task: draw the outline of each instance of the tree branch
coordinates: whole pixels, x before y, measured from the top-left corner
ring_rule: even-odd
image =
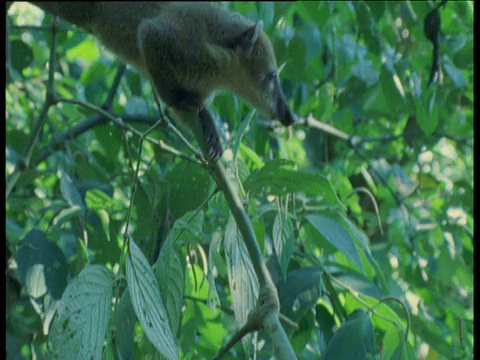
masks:
[[[224,194],[238,228],[244,240],[258,280],[260,289],[259,297],[256,305],[249,317],[247,323],[258,321],[258,323],[246,325],[248,330],[260,328],[264,329],[272,340],[276,359],[285,360],[296,359],[296,356],[285,332],[279,320],[279,310],[280,306],[277,291],[263,257],[255,235],[251,221],[236,190],[237,186],[233,183],[233,177],[228,176],[224,166],[221,160],[215,162],[209,161],[207,167],[218,188]],[[203,152],[205,147],[201,147]],[[203,157],[207,158],[206,153]],[[199,142],[203,139],[197,139]]]
[[[50,65],[48,75],[46,98],[42,108],[37,122],[32,131],[23,156],[16,166],[6,184],[6,201],[23,173],[24,172],[29,169],[31,164],[30,163],[32,155],[47,119],[47,115],[50,107],[56,103],[56,98],[54,90],[54,71],[57,59],[56,54],[57,43],[58,23],[57,17],[54,17],[51,28],[52,32],[52,41],[50,51],[50,58],[49,63]]]

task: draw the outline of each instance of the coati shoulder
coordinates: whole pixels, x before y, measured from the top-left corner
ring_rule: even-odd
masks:
[[[198,117],[209,157],[216,159],[222,152],[219,138],[210,115],[204,107],[204,101],[213,91],[221,89],[229,90],[238,95],[254,106],[267,117],[277,119],[285,126],[293,124],[295,117],[284,97],[279,81],[274,51],[270,41],[264,32],[262,22],[254,22],[236,13],[232,13],[214,4],[199,2],[33,2],[37,6],[87,30],[96,36],[110,49],[126,61],[145,73],[152,81],[159,96],[170,106],[188,118],[192,113]]]

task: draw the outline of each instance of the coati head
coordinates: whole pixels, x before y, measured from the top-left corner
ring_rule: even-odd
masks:
[[[238,37],[235,42],[235,49],[239,63],[237,64],[238,74],[230,74],[232,80],[229,87],[235,92],[258,109],[262,115],[270,118],[277,119],[285,126],[289,126],[296,120],[296,116],[290,108],[286,100],[280,85],[277,65],[273,48],[269,39],[263,31],[263,22],[259,21]],[[235,71],[234,67],[230,71]]]

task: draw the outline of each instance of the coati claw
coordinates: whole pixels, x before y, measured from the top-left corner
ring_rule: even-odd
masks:
[[[223,152],[223,150],[220,139],[216,131],[213,131],[208,134],[205,134],[205,140],[206,152],[209,160],[216,161],[222,156]]]
[[[219,143],[215,145],[207,145],[208,159],[212,161],[216,161],[222,156],[223,152],[223,150],[220,144]]]

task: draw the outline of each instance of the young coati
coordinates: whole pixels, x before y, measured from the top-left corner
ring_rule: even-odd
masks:
[[[236,13],[231,13],[221,7],[201,2],[32,2],[39,7],[81,27],[95,35],[110,49],[126,61],[145,73],[153,82],[158,95],[171,107],[175,109],[181,119],[199,119],[208,158],[215,160],[222,155],[222,147],[210,113],[205,109],[204,101],[215,90],[226,89],[235,93],[257,108],[264,116],[280,120],[285,127],[295,122],[295,116],[286,101],[279,83],[275,55],[270,41],[264,32],[262,21],[255,23]],[[195,133],[197,125],[190,121],[189,125]]]

